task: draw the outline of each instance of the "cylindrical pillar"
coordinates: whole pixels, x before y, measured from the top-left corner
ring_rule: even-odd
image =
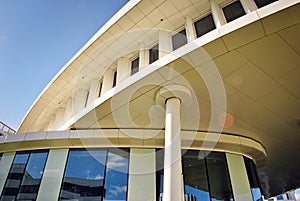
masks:
[[[173,97],[175,98],[170,98],[166,100],[166,106],[165,129],[165,149],[164,168],[164,172],[163,201],[172,201],[176,200],[178,201],[182,200],[183,195],[182,184],[182,177],[181,154],[181,138],[180,134],[181,130],[180,109],[180,99]]]
[[[215,1],[216,0],[210,0],[210,4],[213,18],[217,28],[218,28],[223,25],[226,24],[226,19],[222,10],[219,6]]]

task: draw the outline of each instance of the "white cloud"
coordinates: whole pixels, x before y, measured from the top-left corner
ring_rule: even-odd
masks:
[[[116,186],[112,185],[110,190],[109,191],[112,195],[116,196],[122,193],[126,192],[127,188],[126,186]]]

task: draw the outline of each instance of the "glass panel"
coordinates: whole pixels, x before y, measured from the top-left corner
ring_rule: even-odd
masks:
[[[164,165],[164,150],[162,149],[156,149],[156,200],[160,201],[162,200],[163,190],[163,185],[164,171],[163,173]]]
[[[237,1],[235,2],[230,4],[224,7],[223,6],[223,11],[226,19],[228,23],[229,22],[232,21],[246,14],[245,13],[245,12],[240,2],[241,1]]]
[[[115,149],[117,150],[109,150],[108,155],[107,163],[107,167],[105,181],[105,199],[103,200],[110,201],[125,201],[127,196],[128,167],[129,155],[129,150],[119,150]]]
[[[262,196],[260,188],[260,185],[256,169],[254,162],[250,159],[245,157],[244,158],[246,169],[248,176],[249,181],[252,194],[254,201],[258,201],[262,200]]]
[[[15,156],[14,160],[7,178],[4,188],[2,192],[1,201],[8,201],[15,200],[19,190],[20,186],[25,170],[27,161],[29,156],[29,152],[17,152]]]
[[[2,153],[0,153],[0,162],[2,158]]]
[[[105,164],[107,152],[106,150],[82,150],[78,149],[76,150],[70,150],[69,154],[66,168],[63,181],[59,200],[79,200],[86,201],[84,200],[95,201],[101,201],[104,193],[104,189],[103,182],[104,178]]]
[[[182,160],[183,165],[184,183],[184,187],[186,200],[193,200],[210,201],[209,190],[206,169],[205,165],[205,161],[203,158],[199,157],[199,151],[193,151],[191,150],[184,153]]]
[[[209,14],[209,15],[199,20],[194,23],[196,31],[197,37],[199,37],[211,31],[216,28],[214,22],[212,15],[213,14]]]
[[[26,169],[17,198],[17,200],[34,200],[36,199],[44,169],[46,161],[48,154],[48,150],[47,152],[43,152],[39,151],[40,152],[32,152],[30,155],[27,165]]]
[[[178,33],[177,33],[174,35],[172,37],[173,50],[175,50],[184,45],[187,43],[186,32],[185,28],[184,30],[183,30]]]
[[[158,61],[159,53],[159,49],[158,51],[159,46],[158,44],[156,45],[149,50],[149,64],[150,64],[156,61],[157,59]]]
[[[131,62],[131,75],[132,75],[138,72],[139,70],[139,57],[137,58]]]
[[[103,81],[101,79],[99,82],[99,88],[98,97],[102,96],[101,95],[102,87],[103,85]]]
[[[211,194],[212,201],[232,201],[233,199],[233,195],[232,191],[231,186],[228,169],[227,168],[226,158],[224,153],[216,152],[211,152],[206,158],[207,167],[208,173],[209,183]]]
[[[112,87],[115,87],[116,86],[117,78],[117,70],[116,70],[113,75],[113,80]]]
[[[258,8],[260,8],[272,3],[277,1],[279,0],[254,0]]]

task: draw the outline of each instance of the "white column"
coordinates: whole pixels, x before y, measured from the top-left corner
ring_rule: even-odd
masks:
[[[188,42],[190,41],[194,41],[192,40],[196,39],[196,33],[194,24],[192,18],[190,16],[186,16],[185,25],[186,32],[187,36]]]
[[[117,85],[124,80],[129,77],[130,77],[131,73],[131,68],[129,58],[123,57],[122,57],[118,59],[117,64]]]
[[[68,155],[68,149],[50,149],[47,161],[41,182],[37,198],[37,201],[54,200],[58,200],[58,198],[60,191],[61,184]]]
[[[15,155],[15,152],[6,152],[8,153],[3,153],[0,163],[0,196],[1,194],[3,189],[9,172],[11,166]]]
[[[172,42],[171,37],[169,32],[162,30],[160,30],[159,33],[159,58],[161,58],[166,55],[172,51]]]
[[[226,157],[231,181],[235,201],[253,201],[252,195],[250,189],[250,185],[248,179],[246,168],[244,163],[243,156],[234,154],[226,153]]]
[[[65,110],[64,119],[66,123],[73,115],[73,109],[72,105],[73,107],[72,99],[70,96],[67,100],[66,108]]]
[[[97,97],[98,93],[96,92],[98,92],[99,82],[97,79],[93,79],[90,84],[89,94],[88,96],[87,105],[88,105],[94,102],[94,101]]]
[[[155,153],[155,149],[149,149],[131,148],[130,153],[129,173],[128,184],[128,201],[154,200],[155,200],[156,190],[156,174]]]
[[[78,89],[75,93],[73,101],[73,108],[74,114],[76,114],[82,110],[83,109],[84,109],[87,97],[87,95],[88,91],[84,89]]]
[[[103,84],[102,88],[103,86],[101,93],[102,94],[106,92],[112,88],[113,77],[113,73],[112,68],[108,68],[105,72],[103,76]]]
[[[148,65],[149,65],[149,49],[147,48],[146,47],[143,43],[140,43],[139,58],[139,68],[142,68]]]
[[[182,182],[182,177],[181,154],[181,138],[180,134],[181,130],[180,111],[180,100],[177,98],[170,98],[166,100],[165,135],[165,149],[164,168],[164,172],[163,201],[172,201],[176,200],[178,201],[182,200],[183,195]]]
[[[244,9],[247,14],[257,9],[257,7],[254,1],[252,0],[240,0],[241,3]]]
[[[53,131],[55,127],[55,115],[52,114],[50,117],[49,121],[49,125],[48,126],[47,131]]]
[[[226,23],[226,19],[222,10],[219,5],[214,1],[216,0],[210,0],[211,9],[213,18],[216,26],[217,28],[225,24]]]
[[[56,130],[65,123],[64,118],[65,108],[61,107],[59,107],[56,112],[54,125],[54,129],[56,129]]]

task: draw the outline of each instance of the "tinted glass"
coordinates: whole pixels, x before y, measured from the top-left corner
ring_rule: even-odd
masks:
[[[157,149],[156,152],[156,200],[160,201],[161,199],[162,201],[163,187],[163,180],[164,176],[163,172],[164,164],[164,150],[162,149]]]
[[[2,158],[2,153],[0,153],[0,162]]]
[[[260,8],[267,5],[277,1],[279,0],[254,0],[258,8]]]
[[[150,64],[156,61],[156,59],[157,61],[159,56],[159,52],[158,48],[159,48],[158,44],[156,45],[149,50],[149,64]]]
[[[17,196],[17,200],[35,200],[37,197],[38,192],[40,184],[44,169],[48,154],[48,152],[32,152],[30,155],[26,168],[25,173],[22,180],[18,195]]]
[[[187,43],[186,32],[185,28],[184,30],[183,30],[178,33],[177,33],[174,35],[172,37],[173,50],[175,50],[184,45]]]
[[[199,151],[195,151],[191,150],[186,152],[185,153],[182,158],[183,167],[184,181],[184,188],[185,192],[186,200],[193,200],[210,201],[209,190],[207,176],[207,172],[205,164],[205,160],[203,157],[199,157]]]
[[[16,154],[5,184],[5,186],[2,192],[1,201],[22,200],[31,201],[36,199],[40,184],[45,165],[48,154],[48,151],[34,151],[32,152],[29,151],[25,152],[17,152]]]
[[[8,201],[15,200],[17,195],[19,191],[20,186],[22,181],[26,166],[27,161],[29,156],[29,152],[17,152],[15,156],[14,160],[7,178],[4,188],[2,192],[1,201]]]
[[[116,86],[117,78],[117,71],[115,71],[113,75],[113,82],[112,87],[115,87]]]
[[[246,14],[245,13],[245,12],[240,2],[241,1],[237,1],[235,2],[230,4],[224,7],[223,6],[223,11],[227,22],[233,21],[234,20]]]
[[[211,31],[216,28],[214,22],[212,15],[213,14],[209,14],[209,15],[199,20],[194,23],[196,31],[197,37],[199,37]]]
[[[107,162],[107,166],[105,180],[105,195],[104,200],[109,201],[126,201],[127,191],[128,170],[129,150],[110,150],[108,153]]]
[[[70,150],[67,163],[61,190],[59,200],[82,200],[101,201],[104,194],[104,187],[103,183],[104,177],[105,166],[107,151],[105,150],[79,150]]]
[[[139,71],[139,58],[137,58],[131,62],[131,75],[135,74],[136,73]]]
[[[228,169],[227,168],[226,158],[224,153],[216,152],[211,152],[206,158],[208,177],[211,195],[212,201],[232,201],[233,199],[233,195],[232,191],[231,186]]]
[[[102,79],[99,83],[99,90],[98,97],[102,96],[101,95],[101,94],[103,83]]]
[[[251,190],[254,201],[262,200],[262,196],[260,188],[260,185],[257,172],[256,169],[256,167],[254,163],[251,159],[244,157],[244,160],[248,177],[248,178],[250,185]]]

